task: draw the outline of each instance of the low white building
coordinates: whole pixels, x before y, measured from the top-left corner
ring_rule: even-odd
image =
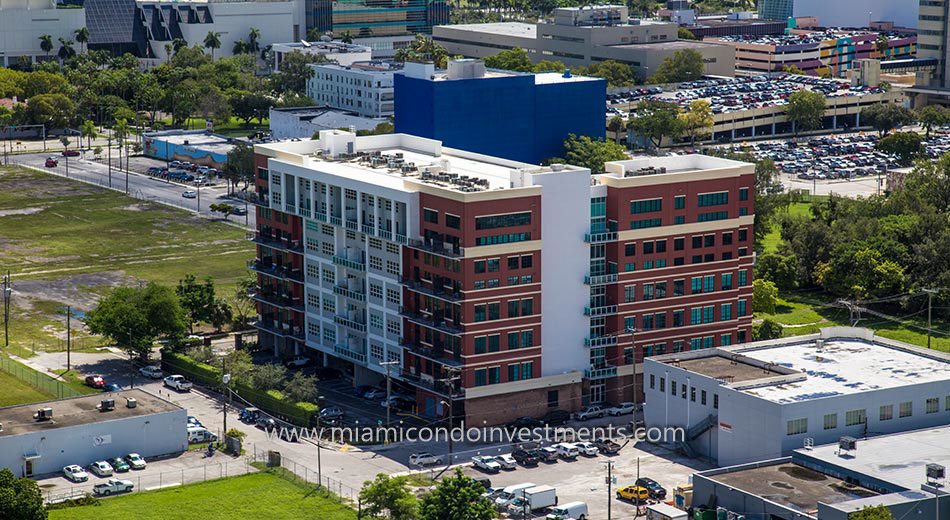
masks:
[[[690,454],[704,455],[725,466],[781,457],[805,446],[832,443],[845,436],[860,438],[949,424],[950,420],[950,355],[878,337],[869,329],[833,327],[811,335],[649,357],[644,360],[645,423],[650,427],[685,427],[686,443],[680,447]]]
[[[55,47],[48,56],[55,57],[59,47],[58,39],[75,40],[75,30],[86,26],[85,10],[80,8],[70,9],[57,9],[54,0],[0,0],[0,66],[8,67],[14,65],[23,57],[33,62],[46,57],[47,53],[42,50],[40,36],[49,34]]]
[[[187,411],[179,406],[140,389],[110,392],[48,402],[0,408],[0,468],[8,468],[16,476],[39,476],[60,472],[64,466],[76,464],[84,467],[95,461],[136,453],[146,458],[181,453],[187,449]],[[45,420],[37,420],[34,415],[38,409],[51,408],[51,417]],[[106,398],[114,401],[114,410],[99,407]]]
[[[394,115],[394,93],[393,74],[399,67],[388,62],[369,61],[352,63],[348,66],[332,64],[313,64],[314,74],[308,82],[306,94],[318,104],[353,112],[366,117],[390,117]]]
[[[325,56],[329,60],[343,66],[347,66],[359,61],[367,61],[372,59],[372,48],[360,45],[348,44],[336,41],[325,41],[311,42],[302,41],[293,43],[280,43],[272,45],[271,50],[274,54],[274,72],[278,72],[285,55],[291,52],[300,52],[305,54]]]
[[[373,130],[381,123],[388,122],[387,118],[368,118],[355,113],[324,107],[312,106],[313,107],[270,108],[269,119],[270,128],[273,138],[278,140],[299,138],[304,139],[309,139],[317,132],[322,130],[349,129],[356,131],[363,130]]]

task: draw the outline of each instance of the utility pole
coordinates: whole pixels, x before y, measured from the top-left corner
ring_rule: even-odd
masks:
[[[640,458],[638,455],[637,460],[637,479],[635,482],[635,486],[637,485],[636,482],[639,482],[640,478]],[[639,499],[638,502],[635,517],[639,518],[640,514]]]
[[[448,407],[449,415],[448,446],[448,456],[447,465],[452,465],[453,441],[452,434],[454,427],[454,416],[453,397],[454,387],[453,382],[460,379],[458,373],[460,369],[456,367],[445,367],[446,371],[450,372],[451,376],[437,381],[447,384],[447,390],[448,400],[443,400],[440,402]]]
[[[12,289],[12,285],[10,279],[9,269],[3,279],[3,297],[4,327],[5,347],[9,347],[9,328],[10,308],[10,304]]]
[[[605,461],[604,464],[606,464],[608,473],[606,478],[607,490],[607,520],[612,520],[612,483],[613,485],[612,469],[614,462],[612,461]]]
[[[228,430],[227,427],[227,409],[231,399],[231,393],[230,384],[231,376],[228,372],[222,375],[222,381],[226,388],[227,392],[227,400],[223,406],[223,434],[226,436]],[[226,370],[225,369],[225,358],[222,357],[222,371]]]
[[[133,358],[134,356],[133,351],[132,332],[131,327],[128,329],[129,339],[129,351],[128,349],[130,364],[130,375],[129,373],[130,381],[130,389],[134,388],[134,369]]]
[[[933,289],[922,289],[928,296],[928,309],[927,316],[928,320],[927,333],[927,348],[930,349],[931,347],[932,325],[932,295],[937,291]]]
[[[69,372],[71,365],[71,307],[67,305],[66,311],[67,323],[67,372]]]
[[[109,188],[112,188],[112,176],[111,153],[111,145],[112,137],[111,133],[108,137],[107,146],[107,153],[108,175],[108,180]]]
[[[394,365],[398,365],[398,361],[386,361],[379,364],[386,367],[386,402],[387,403],[386,410],[386,427],[389,428],[391,423],[391,411],[393,404],[391,398],[391,382],[390,367]]]

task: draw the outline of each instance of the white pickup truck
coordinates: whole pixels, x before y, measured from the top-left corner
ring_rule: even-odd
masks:
[[[133,481],[110,478],[104,483],[96,484],[93,489],[93,494],[101,496],[106,496],[113,494],[130,491],[134,488]]]
[[[164,386],[172,388],[178,391],[190,391],[194,385],[189,381],[182,375],[171,375],[164,378]]]

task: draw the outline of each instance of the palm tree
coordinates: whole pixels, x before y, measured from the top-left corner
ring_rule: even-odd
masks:
[[[171,43],[174,53],[178,53],[180,49],[188,46],[187,41],[182,38],[174,38]]]
[[[166,53],[166,63],[168,63],[169,62],[172,55],[173,50],[173,46],[171,43],[167,43],[164,45],[164,49]]]
[[[87,146],[91,149],[91,140],[98,137],[95,124],[92,120],[85,120],[80,128],[81,135],[87,139]]]
[[[307,41],[314,42],[320,40],[321,32],[316,28],[312,28],[307,31],[306,37]]]
[[[352,31],[346,30],[341,35],[341,41],[344,43],[348,44],[352,44],[353,42],[353,36],[351,32]]]
[[[241,40],[236,40],[232,49],[232,54],[237,55],[247,52],[247,46],[248,44]]]
[[[209,31],[203,41],[204,47],[211,50],[211,56],[213,62],[214,60],[214,53],[215,49],[219,49],[221,46],[220,33],[212,31]]]
[[[86,27],[82,27],[74,31],[75,35],[76,42],[81,44],[83,52],[85,53],[87,49],[87,45],[89,40],[90,35],[89,31]]]
[[[59,40],[61,46],[58,53],[59,58],[63,61],[72,57],[76,54],[73,48],[73,41],[65,39],[61,37],[57,40]]]
[[[119,118],[113,127],[113,134],[118,143],[119,163],[119,168],[121,168],[122,163],[121,156],[123,147],[123,143],[128,134],[128,125],[126,119]]]
[[[257,53],[260,49],[259,42],[261,36],[261,32],[258,28],[250,27],[249,33],[247,42],[246,47],[248,53],[253,54]]]
[[[50,53],[53,49],[54,45],[53,46],[52,36],[48,34],[44,34],[39,37],[41,43],[40,47],[46,54],[46,58],[48,59]]]

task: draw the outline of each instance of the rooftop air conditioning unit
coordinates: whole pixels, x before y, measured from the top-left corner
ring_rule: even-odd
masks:
[[[946,478],[946,470],[943,465],[932,463],[926,464],[926,475],[929,480],[942,480]]]
[[[49,407],[45,407],[47,408],[42,408],[37,411],[33,416],[36,421],[44,421],[51,420],[53,415],[53,410]]]
[[[100,412],[109,411],[115,409],[115,399],[103,399],[97,407]]]
[[[839,450],[846,451],[851,451],[856,450],[856,446],[857,440],[852,437],[844,436],[839,439]]]
[[[129,397],[130,398],[126,398],[127,402],[126,406],[128,407],[126,408],[136,408],[137,406],[137,401],[135,398]]]

